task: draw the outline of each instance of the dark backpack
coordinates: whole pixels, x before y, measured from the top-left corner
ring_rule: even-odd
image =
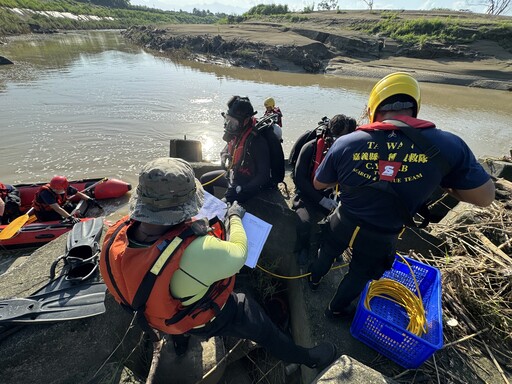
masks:
[[[312,173],[314,168],[314,159],[316,158],[316,154],[319,138],[325,138],[328,134],[328,126],[329,120],[325,116],[319,123],[318,127],[312,130],[308,130],[299,137],[293,146],[290,152],[289,159],[289,163],[292,167],[291,177],[295,183],[295,178],[296,164],[300,153],[302,148],[308,143],[313,140],[315,141],[314,149],[312,159],[308,173]]]
[[[316,132],[316,130],[308,130],[302,134],[297,140],[293,146],[290,152],[288,161],[292,168],[295,168],[295,165],[298,159],[299,154],[303,146],[308,142],[316,138],[317,137]]]
[[[281,143],[273,130],[273,125],[274,123],[272,119],[268,117],[260,118],[255,126],[256,132],[266,140],[269,150],[271,174],[270,186],[276,186],[284,181],[285,171],[285,160],[283,148]]]
[[[288,160],[289,164],[294,169],[300,152],[303,146],[308,142],[314,139],[316,139],[322,136],[324,131],[327,127],[329,120],[327,117],[323,117],[319,123],[318,127],[312,130],[307,130],[297,139],[290,152]]]

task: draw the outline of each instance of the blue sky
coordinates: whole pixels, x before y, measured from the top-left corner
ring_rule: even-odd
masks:
[[[130,0],[131,4],[136,5],[144,5],[149,7],[167,10],[179,10],[190,11],[194,8],[205,10],[207,9],[213,12],[220,12],[240,14],[246,11],[257,4],[284,4],[288,5],[289,9],[297,11],[303,10],[306,6],[310,7],[317,4],[321,0],[313,0],[309,1],[305,0],[270,0],[247,1],[239,0],[182,0],[178,1],[168,0]],[[484,12],[486,7],[481,5],[471,6],[469,3],[477,4],[486,1],[471,0],[374,0],[374,9],[397,9],[420,10],[428,10],[434,8],[446,8],[455,10],[468,9],[474,12]],[[363,0],[339,0],[338,3],[341,9],[366,9],[367,7]]]

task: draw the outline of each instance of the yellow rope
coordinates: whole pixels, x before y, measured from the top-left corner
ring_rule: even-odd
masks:
[[[405,286],[399,282],[391,279],[383,278],[371,282],[364,303],[366,309],[371,310],[370,303],[371,299],[375,297],[384,298],[404,307],[410,320],[406,330],[415,335],[420,336],[427,332],[427,321],[422,299],[417,280],[411,267],[407,261],[400,255],[404,263],[409,267],[416,288],[417,296]],[[276,274],[265,269],[261,265],[257,264],[257,268],[274,277],[287,280],[299,279],[311,275],[311,273],[307,273],[295,276],[285,276]],[[339,269],[348,266],[349,262],[331,268],[331,270]]]
[[[413,334],[419,336],[427,332],[425,311],[418,284],[412,268],[402,256],[400,256],[405,264],[409,267],[415,284],[417,295],[416,295],[400,282],[385,278],[378,280],[371,281],[364,303],[366,309],[371,311],[370,302],[373,297],[380,297],[391,301],[401,306],[406,310],[410,320],[406,330]]]
[[[213,179],[201,185],[204,187],[214,182],[225,175],[226,175],[227,171],[225,171],[225,172],[219,175]]]

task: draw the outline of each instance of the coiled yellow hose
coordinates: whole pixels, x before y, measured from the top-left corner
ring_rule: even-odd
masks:
[[[407,328],[408,331],[417,336],[427,333],[427,322],[425,312],[421,295],[417,281],[413,271],[411,267],[402,256],[403,262],[409,267],[415,284],[418,295],[416,295],[400,282],[386,278],[382,278],[371,282],[364,302],[364,305],[367,310],[371,310],[370,303],[371,299],[375,297],[383,298],[391,301],[405,308],[410,319]]]

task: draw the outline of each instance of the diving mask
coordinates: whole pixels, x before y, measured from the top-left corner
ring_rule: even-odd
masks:
[[[223,114],[224,120],[224,130],[229,133],[233,134],[237,134],[240,130],[240,121],[234,117],[227,114]]]

